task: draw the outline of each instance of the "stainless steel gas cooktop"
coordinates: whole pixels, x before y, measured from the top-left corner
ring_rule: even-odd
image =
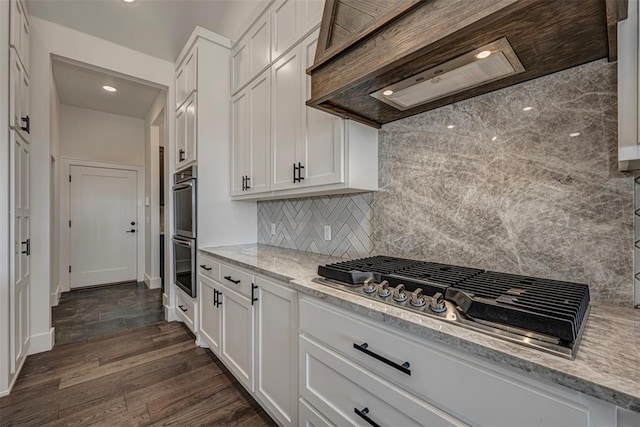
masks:
[[[515,275],[443,264],[382,256],[366,258],[319,266],[316,282],[335,288],[429,316],[570,359],[574,358],[588,316],[590,299],[588,285]]]

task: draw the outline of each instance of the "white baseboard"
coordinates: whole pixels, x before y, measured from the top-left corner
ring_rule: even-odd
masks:
[[[8,388],[9,389],[0,391],[0,398],[4,397],[9,395],[16,381],[27,358],[25,357],[24,357],[17,368],[15,373],[12,378],[8,386]]]
[[[166,321],[170,322],[179,320],[179,319],[176,312],[175,307],[171,307],[166,305],[164,307],[165,317]]]
[[[27,353],[28,355],[35,354],[51,350],[55,343],[55,328],[52,327],[49,332],[44,333],[31,336],[29,348]]]
[[[147,288],[150,289],[157,289],[161,287],[161,278],[159,277],[152,278],[145,273],[144,276],[144,282]]]
[[[51,307],[57,306],[59,303],[59,301],[61,293],[62,286],[62,282],[59,282],[55,291],[51,293],[50,298],[50,303]]]

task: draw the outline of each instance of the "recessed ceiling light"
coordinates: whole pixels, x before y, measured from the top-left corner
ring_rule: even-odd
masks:
[[[103,86],[103,89],[108,92],[115,92],[118,90],[115,87],[107,85]]]
[[[392,90],[385,90],[383,93],[384,96],[389,96],[393,94],[395,92]]]
[[[576,137],[581,135],[581,133],[579,132],[572,132],[574,133],[570,133],[569,136],[572,137]]]
[[[529,111],[533,109],[533,107],[528,106],[526,107],[525,107],[521,110],[524,111]]]
[[[135,1],[136,0],[121,0],[127,3],[131,3]]]
[[[492,141],[496,141],[498,138],[499,137],[496,136],[492,137]]]
[[[491,51],[486,50],[479,52],[476,56],[476,58],[481,59],[487,58],[487,57],[491,55]]]
[[[450,129],[454,128],[456,126],[454,125],[448,125],[447,128]]]

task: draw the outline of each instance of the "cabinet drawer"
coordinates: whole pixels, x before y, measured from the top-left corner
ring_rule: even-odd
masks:
[[[176,289],[176,313],[189,328],[192,332],[196,333],[195,314],[195,303],[192,299],[185,295],[180,291]]]
[[[220,269],[220,282],[228,288],[245,296],[250,297],[254,276],[246,272],[234,268],[224,264],[221,264]]]
[[[384,426],[421,426],[426,425],[449,426],[463,425],[458,421],[439,410],[408,394],[352,363],[335,353],[315,343],[304,337],[300,337],[300,366],[301,370],[300,395],[307,400],[325,416],[338,425],[367,425],[367,419]]]
[[[220,264],[210,258],[203,255],[199,255],[198,262],[198,272],[203,275],[209,278],[214,280],[219,281],[220,269]]]
[[[299,426],[304,427],[330,427],[335,426],[327,420],[303,399],[299,399],[298,403],[299,419]]]
[[[450,414],[475,424],[486,425],[588,426],[589,412],[587,407],[559,396],[542,384],[538,387],[505,371],[493,370],[436,348],[420,344],[403,336],[372,324],[373,320],[351,315],[315,300],[305,298],[300,301],[300,329],[332,348],[403,388],[424,398]],[[401,366],[408,362],[407,369]]]

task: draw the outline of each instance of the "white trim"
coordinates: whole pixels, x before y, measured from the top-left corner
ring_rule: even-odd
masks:
[[[229,39],[211,31],[198,26],[196,26],[182,50],[175,61],[176,70],[181,66],[186,56],[196,42],[198,38],[202,38],[225,48],[231,49],[232,43]]]
[[[161,287],[161,278],[159,277],[152,278],[147,274],[145,272],[144,277],[144,282],[147,288],[150,289],[157,289]]]
[[[250,31],[251,27],[255,24],[257,20],[261,18],[264,13],[270,13],[269,9],[274,1],[275,0],[261,0],[261,3],[259,3],[251,14],[239,28],[245,28],[242,32],[237,38],[236,40],[232,40],[232,48],[235,48],[238,42]]]
[[[57,306],[58,306],[61,293],[62,282],[60,280],[58,283],[55,291],[51,293],[50,298],[50,303],[52,307]]]
[[[55,343],[55,329],[53,326],[49,331],[43,334],[31,335],[31,340],[27,355],[30,355],[48,351],[52,349]]]
[[[12,378],[7,390],[0,391],[0,397],[8,396],[10,394],[13,387],[25,363],[27,358],[23,357]]]
[[[70,280],[68,270],[70,259],[69,246],[70,234],[68,224],[70,214],[69,209],[70,199],[68,178],[72,166],[82,166],[112,169],[135,171],[137,175],[137,223],[141,225],[145,223],[144,214],[144,198],[145,190],[144,173],[145,169],[144,166],[128,164],[124,164],[108,162],[99,162],[90,160],[62,157],[60,168],[60,214],[59,218],[60,236],[59,248],[60,252],[60,280],[62,283],[61,291],[66,292],[70,290]],[[144,280],[145,240],[145,231],[143,226],[139,226],[137,236],[137,270],[136,281],[140,282]]]

